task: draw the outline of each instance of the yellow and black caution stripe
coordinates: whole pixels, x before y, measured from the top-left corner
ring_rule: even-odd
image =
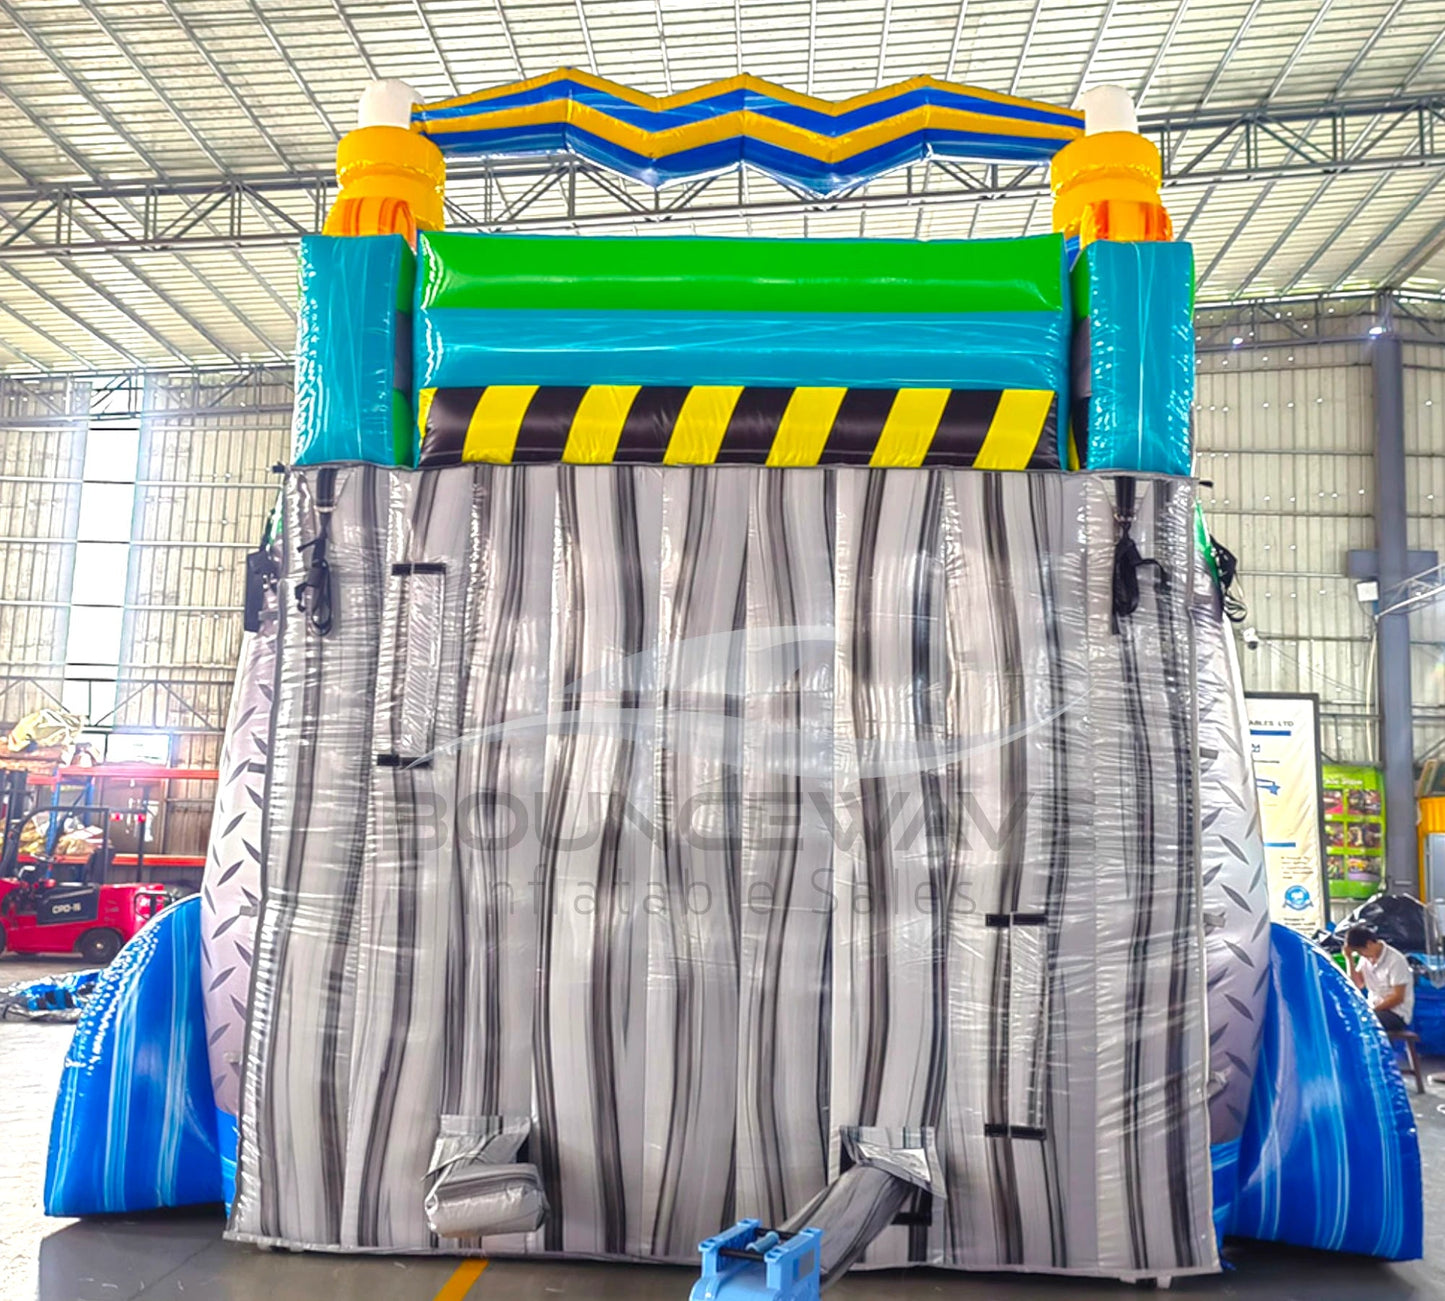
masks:
[[[996,389],[694,386],[688,387],[597,385],[586,387],[495,385],[484,388],[425,388],[419,393],[420,465],[437,466],[462,462],[703,465],[716,464],[918,466],[974,467],[981,469],[1058,468],[1056,393],[1044,390]]]

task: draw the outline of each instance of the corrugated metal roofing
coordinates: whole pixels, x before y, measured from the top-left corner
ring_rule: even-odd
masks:
[[[1180,118],[1412,98],[1426,105],[1409,116],[1387,111],[1266,132],[1230,135],[1213,151],[1214,129],[1171,135],[1174,163],[1226,177],[1174,185],[1166,195],[1178,229],[1194,242],[1204,301],[1391,285],[1424,292],[1445,292],[1445,29],[1438,0],[1093,0],[712,0],[0,0],[0,242],[0,356],[0,368],[78,369],[275,358],[292,348],[295,255],[284,239],[315,224],[316,194],[284,178],[324,173],[370,76],[406,78],[429,100],[571,65],[659,94],[744,71],[834,99],[923,72],[1068,105],[1085,86],[1114,81],[1134,89],[1145,116]],[[869,187],[869,202],[807,211],[775,183],[754,175],[690,191],[666,226],[629,218],[618,194],[651,204],[651,194],[627,182],[605,189],[581,177],[575,212],[605,216],[609,230],[929,237],[989,236],[1047,230],[1050,204],[1036,189],[981,201],[946,188],[939,168],[921,165]],[[130,236],[151,217],[157,230],[197,202],[172,197],[177,186],[276,182],[242,217],[262,238],[225,248],[238,219],[221,199],[170,249],[138,246]],[[480,220],[537,183],[532,176],[457,181],[448,195]],[[1380,151],[1397,161],[1378,170],[1275,172],[1288,157],[1333,143],[1358,160]],[[565,213],[563,184],[539,195],[517,220],[557,224]],[[19,200],[57,186],[83,186],[93,199],[64,211]]]

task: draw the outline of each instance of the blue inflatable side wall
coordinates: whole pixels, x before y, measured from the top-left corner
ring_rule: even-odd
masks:
[[[135,1211],[221,1201],[221,1161],[215,1131],[215,1111],[206,1050],[201,981],[200,902],[198,895],[165,910],[123,947],[83,1010],[66,1059],[51,1128],[45,1190],[46,1214],[64,1216]]]
[[[1216,1225],[1223,1234],[1395,1259],[1417,1259],[1422,1252],[1423,1202],[1420,1158],[1414,1116],[1389,1042],[1363,999],[1324,954],[1287,928],[1273,925],[1265,1025],[1249,1115],[1240,1141],[1215,1147]]]
[[[413,464],[411,376],[411,301],[414,287],[415,255],[400,235],[369,237],[303,236],[299,259],[300,286],[296,362],[296,401],[293,422],[292,456],[296,465],[355,460],[387,464]]]
[[[865,387],[1027,388],[1067,392],[1068,317],[1064,312],[997,312],[913,314],[800,312],[796,313],[502,310],[436,308],[420,310],[416,364],[417,388],[483,386],[497,384],[582,385],[835,385]]]
[[[1191,412],[1195,388],[1195,344],[1193,328],[1193,248],[1184,242],[1136,243],[1097,241],[1086,248],[1074,268],[1075,313],[1083,315],[1074,336],[1074,397],[1089,400],[1076,410],[1074,437],[1085,447],[1084,463],[1089,470],[1123,469],[1183,476],[1192,473]]]

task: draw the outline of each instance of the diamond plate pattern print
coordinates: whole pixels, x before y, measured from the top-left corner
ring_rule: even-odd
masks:
[[[1269,916],[1264,854],[1252,763],[1249,755],[1241,676],[1231,631],[1220,609],[1214,584],[1201,559],[1196,562],[1193,614],[1196,641],[1202,872],[1210,1037],[1210,1100],[1211,1142],[1216,1144],[1236,1139],[1243,1129],[1257,1063],[1269,972]]]
[[[247,1023],[255,925],[261,899],[261,837],[276,659],[277,613],[273,594],[267,600],[259,632],[245,635],[224,738],[213,818],[202,882],[202,963],[205,1013],[210,1069],[218,1108],[234,1116],[239,1106],[241,1062]]]

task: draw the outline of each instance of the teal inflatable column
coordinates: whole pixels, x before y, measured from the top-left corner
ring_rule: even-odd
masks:
[[[1177,242],[1114,242],[1102,240],[1089,244],[1073,267],[1075,319],[1072,424],[1073,445],[1083,468],[1188,475],[1192,470],[1191,417],[1195,380],[1195,354],[1192,316],[1194,284],[1192,246]]]
[[[301,243],[295,409],[292,460],[299,465],[339,461],[364,461],[410,467],[415,462],[411,390],[411,307],[415,278],[415,255],[401,235],[362,237],[306,236]]]

